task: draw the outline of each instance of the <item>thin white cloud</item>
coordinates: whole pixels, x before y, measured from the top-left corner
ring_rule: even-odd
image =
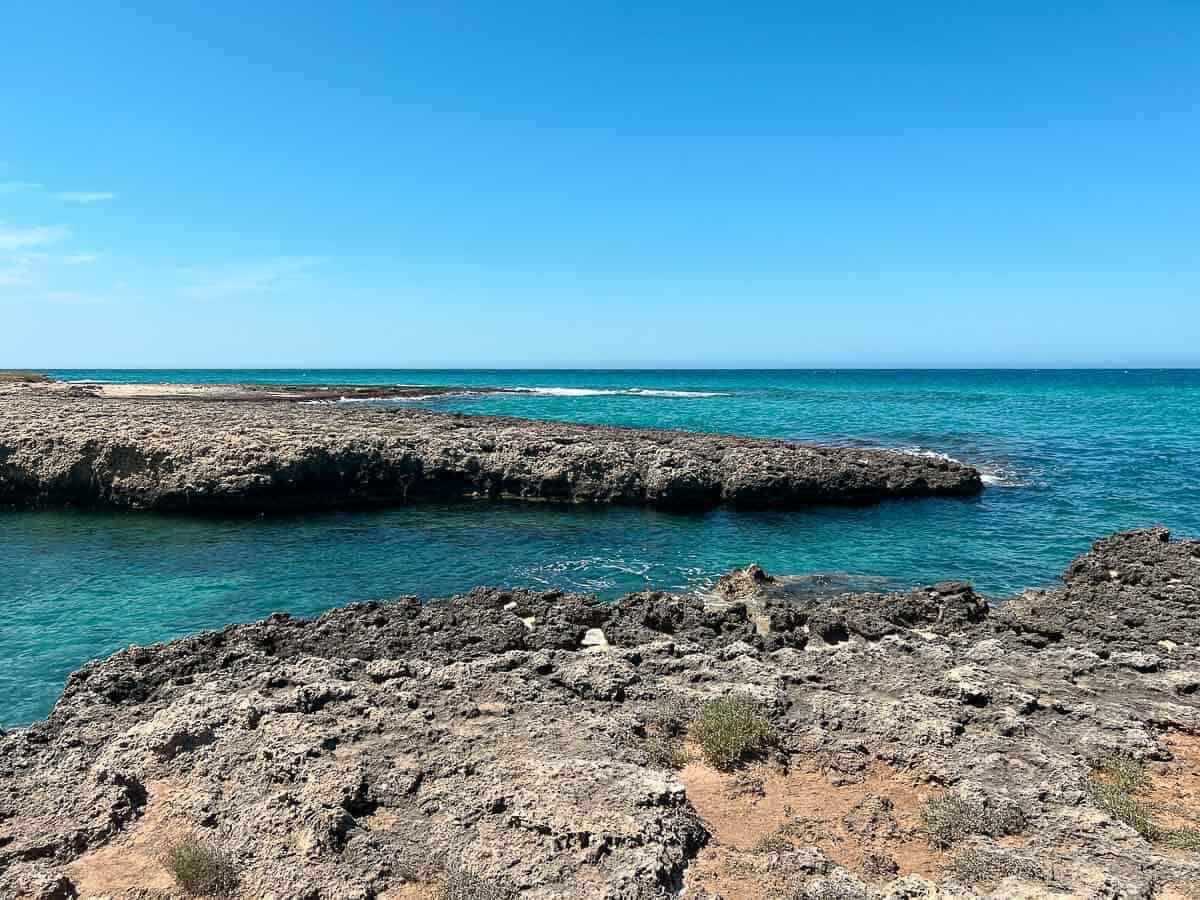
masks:
[[[17,250],[0,254],[0,288],[27,287],[43,283],[45,276],[52,273],[53,267],[60,266],[72,267],[86,265],[99,261],[102,257],[93,253],[80,253],[59,255],[33,250]]]
[[[42,297],[47,301],[53,303],[76,305],[91,305],[105,302],[105,298],[92,294],[80,291],[62,290],[46,292]]]
[[[68,203],[83,204],[90,204],[113,200],[117,198],[117,194],[110,192],[61,192],[57,194],[58,199]]]
[[[35,279],[31,270],[26,266],[18,264],[9,266],[0,267],[0,288],[29,287],[35,283]]]
[[[197,274],[182,290],[186,295],[201,299],[215,299],[238,295],[270,293],[282,291],[303,281],[305,275],[329,261],[323,257],[279,257],[255,263],[224,267]]]
[[[26,181],[0,181],[0,196],[8,195],[38,190],[42,188],[41,183]]]
[[[53,244],[66,238],[71,234],[69,229],[57,226],[39,226],[28,228],[16,228],[6,227],[0,222],[0,252],[11,252],[23,250],[28,248]]]

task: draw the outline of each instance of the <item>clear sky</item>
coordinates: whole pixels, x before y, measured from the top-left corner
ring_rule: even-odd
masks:
[[[1196,1],[963,3],[460,2],[400,3],[0,3],[0,368],[115,366],[483,367],[1200,365],[1200,5]]]

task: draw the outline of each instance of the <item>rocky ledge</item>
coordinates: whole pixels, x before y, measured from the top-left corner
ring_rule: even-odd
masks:
[[[993,609],[963,583],[941,584],[903,594],[805,595],[754,567],[728,576],[709,600],[645,591],[611,604],[580,595],[480,588],[465,597],[423,604],[412,598],[347,606],[310,622],[282,616],[149,648],[132,648],[75,673],[48,721],[0,737],[0,883],[5,897],[145,899],[180,896],[164,865],[179,848],[201,848],[219,863],[231,896],[298,900],[416,898],[844,898],[1193,898],[1200,887],[1200,542],[1173,541],[1160,529],[1110,536],[1071,565],[1058,589],[1033,591]],[[732,737],[745,738],[733,756],[713,755],[711,744]],[[712,729],[712,710],[724,713],[733,730]]]
[[[322,404],[185,396],[177,385],[173,397],[109,397],[78,386],[11,386],[0,392],[0,504],[23,506],[63,504],[202,511],[287,509],[476,498],[499,498],[698,507],[719,505],[792,507],[815,503],[858,503],[891,498],[974,494],[983,487],[977,470],[951,460],[880,450],[818,447],[773,440],[447,414],[416,409],[352,408]]]

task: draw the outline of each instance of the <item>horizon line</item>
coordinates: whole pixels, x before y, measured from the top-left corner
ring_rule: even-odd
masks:
[[[981,372],[1160,371],[1200,371],[1200,365],[1134,365],[997,366],[706,366],[624,366],[602,367],[520,366],[306,366],[107,366],[98,365],[78,366],[22,366],[0,369],[6,371],[50,372],[59,371],[167,372],[256,371],[269,372],[338,371],[386,372],[395,371],[426,372],[449,371],[478,372],[730,372],[758,371],[763,372],[827,372],[860,371],[925,372],[932,371],[957,372]]]

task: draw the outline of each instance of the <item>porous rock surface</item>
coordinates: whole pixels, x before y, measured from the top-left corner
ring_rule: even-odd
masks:
[[[1200,879],[1198,855],[1152,843],[1099,807],[1082,787],[1095,757],[1123,753],[1179,778],[1193,777],[1200,759],[1178,755],[1200,732],[1200,542],[1175,541],[1161,528],[1102,539],[1066,571],[1064,585],[992,609],[965,584],[949,583],[905,593],[796,599],[761,569],[732,574],[714,606],[695,598],[645,591],[611,604],[581,595],[481,588],[456,599],[422,604],[413,598],[349,605],[310,622],[281,615],[152,647],[134,647],[77,671],[47,721],[0,736],[0,896],[37,898],[98,897],[126,900],[180,896],[158,860],[169,841],[205,841],[237,861],[237,896],[303,900],[437,897],[434,872],[455,865],[528,898],[937,898],[982,897],[1171,898],[1195,896]],[[647,750],[647,727],[666,705],[695,710],[706,698],[745,691],[764,703],[780,736],[771,754],[723,783],[748,822],[770,805],[771,784],[807,785],[786,798],[775,838],[750,844],[723,835],[700,790],[713,773],[694,761],[681,773]],[[1025,824],[1016,836],[971,836],[965,845],[988,863],[984,878],[967,880],[900,815],[904,796],[935,796],[947,790]],[[854,791],[863,795],[835,825],[853,854],[828,845],[830,819],[818,820],[822,792]]]
[[[773,440],[449,414],[416,409],[353,408],[291,402],[172,397],[107,397],[59,385],[0,386],[0,504],[22,506],[65,504],[177,510],[260,510],[495,497],[561,501],[700,507],[719,505],[791,507],[814,503],[865,502],[890,498],[974,494],[983,487],[976,469],[951,460],[883,450],[817,447]]]

